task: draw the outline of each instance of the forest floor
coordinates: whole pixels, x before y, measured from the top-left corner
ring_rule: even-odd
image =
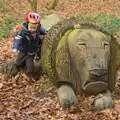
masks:
[[[115,101],[115,107],[112,109],[107,109],[102,111],[96,112],[94,112],[90,111],[91,97],[92,96],[82,96],[78,95],[79,106],[79,110],[77,111],[67,111],[69,110],[64,111],[59,104],[55,88],[51,84],[48,77],[44,75],[40,77],[40,78],[36,83],[30,84],[25,80],[23,76],[18,75],[15,77],[9,78],[6,76],[1,74],[0,77],[0,120],[120,120],[120,92],[119,88],[116,88],[115,94],[114,94],[117,99],[113,100]],[[60,16],[67,18],[75,14],[98,15],[96,14],[102,13],[113,14],[118,18],[120,18],[120,1],[118,0],[60,0],[55,9],[55,11],[57,11]],[[2,24],[3,18],[9,16],[11,16],[17,20],[20,19],[22,20],[29,11],[29,7],[30,7],[27,1],[23,0],[19,0],[19,2],[16,0],[10,0],[8,5],[5,6],[5,9],[0,12],[0,24]],[[15,36],[9,35],[8,35],[0,41],[0,60],[4,60],[11,59],[15,58],[16,54],[11,53],[13,38]],[[42,13],[44,14],[49,12],[48,8],[50,8],[52,0],[40,0],[38,3],[38,12]],[[118,72],[117,79],[119,81],[119,78],[120,72]],[[120,82],[118,82],[117,87],[120,87]],[[8,0],[3,0],[6,1]]]

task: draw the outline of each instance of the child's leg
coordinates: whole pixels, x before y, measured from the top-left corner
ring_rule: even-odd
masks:
[[[18,55],[16,59],[16,65],[20,70],[21,67],[25,67],[25,62],[27,58],[27,54],[23,52],[19,52],[21,53],[18,53]]]
[[[28,55],[28,56],[26,60],[26,73],[29,77],[33,77],[34,67],[34,56],[32,55]]]

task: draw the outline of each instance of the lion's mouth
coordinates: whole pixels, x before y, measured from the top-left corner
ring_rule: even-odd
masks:
[[[88,73],[90,73],[89,76],[89,81],[88,79],[84,85],[84,88],[85,92],[92,94],[96,94],[100,92],[102,92],[108,89],[108,71],[106,70],[101,70],[103,71],[99,70],[94,70],[93,72],[93,70]]]
[[[107,83],[108,81],[108,72],[104,73],[103,73],[100,75],[93,74],[95,75],[91,74],[89,74],[89,80],[87,80],[87,83],[86,81],[85,86],[90,83],[93,82],[101,81]]]
[[[90,82],[84,86],[84,91],[89,94],[96,94],[106,91],[108,88],[108,84],[106,82],[98,81],[93,81],[95,82]]]

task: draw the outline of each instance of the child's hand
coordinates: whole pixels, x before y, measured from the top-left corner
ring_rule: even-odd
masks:
[[[12,49],[12,52],[18,52],[18,50],[16,49]]]
[[[36,55],[34,60],[37,61],[41,60],[39,59],[41,58],[37,56]]]

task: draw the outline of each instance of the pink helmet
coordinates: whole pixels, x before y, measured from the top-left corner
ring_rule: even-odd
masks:
[[[36,24],[40,23],[40,15],[36,12],[30,12],[26,17],[26,22],[28,22]]]

